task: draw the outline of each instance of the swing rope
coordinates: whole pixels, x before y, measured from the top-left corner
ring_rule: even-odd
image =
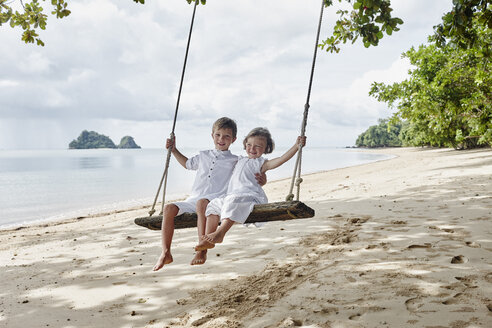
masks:
[[[301,127],[301,136],[304,137],[307,123],[307,119],[310,105],[309,104],[311,92],[314,73],[317,53],[322,22],[325,0],[322,0],[322,2],[317,32],[311,71],[307,95],[307,99],[304,108],[303,119]],[[302,151],[303,146],[299,145],[299,148],[289,191],[289,193],[286,197],[286,201],[291,201],[295,198],[293,192],[294,184],[297,188],[296,193],[296,200],[299,201],[300,191],[300,185],[302,182],[301,173]]]
[[[307,123],[307,119],[310,105],[309,104],[315,67],[318,46],[324,8],[324,4],[326,0],[322,0],[322,4],[320,14],[315,46],[309,83],[306,102],[304,107],[303,120],[301,126],[301,136],[305,136],[305,132]],[[170,134],[170,138],[174,143],[175,133],[174,135],[182,89],[185,73],[189,50],[197,5],[200,0],[196,0],[194,5],[189,32],[182,72],[181,77],[176,105],[172,129]],[[299,144],[299,148],[289,191],[286,201],[291,201],[295,198],[293,192],[294,184],[297,188],[296,195],[296,200],[299,201],[300,191],[300,185],[302,182],[301,174],[302,152],[303,147]],[[161,215],[164,211],[168,172],[171,155],[171,148],[169,148],[167,153],[164,171],[159,184],[157,192],[155,196],[151,210],[149,212],[149,216],[152,216],[155,212],[155,208],[161,188],[163,189]]]
[[[179,88],[175,111],[172,129],[170,134],[170,138],[174,144],[175,135],[174,133],[176,124],[183,83],[190,45],[196,10],[197,5],[200,0],[196,0],[194,6],[191,21],[188,38],[184,61]],[[164,183],[163,191],[162,196],[162,202],[161,215],[164,211],[165,199],[166,193],[167,181],[169,165],[170,164],[171,152],[172,147],[168,148],[168,149],[164,171],[160,181],[158,189],[153,202],[152,209],[148,212],[151,217],[155,212],[155,208],[160,191]]]

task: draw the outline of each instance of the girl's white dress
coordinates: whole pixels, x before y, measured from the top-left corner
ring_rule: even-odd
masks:
[[[267,160],[263,157],[252,159],[240,155],[238,161],[235,167],[229,182],[226,196],[214,199],[208,204],[206,211],[207,216],[212,214],[220,216],[221,220],[227,218],[239,223],[244,223],[249,215],[252,211],[255,204],[262,204],[268,202],[266,194],[256,180],[255,174],[260,172],[262,165]]]

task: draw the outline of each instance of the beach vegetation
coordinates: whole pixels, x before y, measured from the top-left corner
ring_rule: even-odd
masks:
[[[460,149],[492,145],[492,65],[491,61],[492,41],[491,26],[483,24],[481,16],[476,16],[472,22],[471,31],[467,34],[473,36],[473,40],[468,43],[462,42],[463,35],[455,32],[447,43],[438,42],[435,37],[431,37],[429,44],[412,48],[403,54],[403,58],[408,58],[412,66],[409,72],[409,78],[404,81],[387,85],[383,83],[374,82],[369,94],[380,101],[385,102],[392,108],[398,109],[389,123],[405,122],[406,126],[402,131],[404,135],[400,137],[407,145],[423,146],[452,147]]]
[[[366,147],[370,148],[383,147],[398,147],[402,146],[402,141],[400,138],[400,133],[402,129],[402,125],[399,121],[393,124],[388,124],[388,119],[380,119],[377,125],[370,126],[367,130],[359,135],[356,141],[356,147]]]
[[[465,49],[475,48],[482,49],[488,47],[490,51],[490,44],[480,35],[482,30],[475,27],[485,27],[492,28],[492,3],[488,0],[452,0],[453,6],[451,11],[445,14],[442,18],[442,22],[434,27],[434,34],[431,38],[439,47],[443,47],[449,43],[460,48]]]

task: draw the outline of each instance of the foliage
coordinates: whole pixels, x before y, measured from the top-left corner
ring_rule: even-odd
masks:
[[[348,10],[338,10],[339,19],[336,22],[331,36],[330,36],[320,44],[320,47],[330,52],[340,52],[340,44],[344,44],[348,41],[355,43],[358,38],[362,38],[362,42],[366,48],[371,46],[377,46],[379,42],[384,36],[384,31],[388,35],[400,30],[398,26],[404,23],[400,18],[390,16],[392,11],[390,0],[338,0],[339,3],[346,2],[353,5],[353,9],[350,13]],[[334,0],[323,0],[324,6],[329,7],[333,5]],[[195,0],[185,0],[190,4]],[[202,5],[206,3],[206,0],[201,0]]]
[[[409,125],[405,130],[405,142],[415,145],[427,145],[443,147],[466,148],[476,147],[480,145],[492,145],[492,78],[491,72],[492,66],[489,56],[484,56],[481,48],[460,48],[451,43],[441,48],[434,44],[425,46],[421,45],[418,49],[412,48],[403,54],[415,68],[409,71],[410,78],[402,82],[389,85],[385,85],[381,83],[373,83],[370,94],[380,101],[387,102],[390,107],[396,107],[398,111],[391,121],[407,120]],[[482,45],[490,36],[490,28],[484,27],[476,17],[473,29],[473,34],[480,38],[475,41]]]
[[[84,130],[77,139],[70,142],[69,147],[71,149],[82,149],[103,148],[116,148],[114,142],[108,137],[104,135],[98,134],[97,132]]]
[[[340,52],[340,44],[349,41],[353,44],[360,36],[365,47],[377,46],[379,42],[384,36],[384,31],[388,36],[399,30],[398,25],[404,24],[400,18],[390,16],[393,9],[391,9],[389,0],[344,0],[349,3],[353,3],[353,11],[343,10],[338,10],[339,19],[336,22],[332,35],[322,42],[320,46],[330,52]],[[332,6],[333,0],[325,0],[325,6]],[[342,2],[342,0],[337,1]]]
[[[480,27],[492,29],[492,4],[490,0],[453,0],[453,9],[444,15],[441,24],[434,26],[435,33],[432,39],[439,47],[444,47],[447,42],[464,49],[475,48],[481,49],[490,55],[490,32],[488,42],[478,35],[479,31],[473,27],[479,25]]]
[[[380,39],[384,37],[384,32],[388,35],[399,30],[398,25],[402,24],[403,20],[391,16],[390,0],[337,0],[341,3],[343,1],[353,5],[353,11],[343,10],[336,11],[339,17],[334,28],[332,35],[321,43],[320,47],[331,52],[340,52],[340,44],[349,41],[355,42],[360,37],[365,47],[373,46],[377,46]],[[17,11],[14,12],[11,6],[12,0],[0,0],[0,26],[9,22],[12,28],[21,27],[24,31],[22,35],[22,40],[27,43],[35,43],[44,47],[44,43],[40,38],[38,34],[38,29],[45,30],[47,23],[47,15],[43,13],[43,7],[38,0],[33,0],[25,3],[21,0],[19,0],[24,10],[23,14]],[[50,13],[61,19],[71,14],[67,8],[67,2],[64,0],[50,0],[54,10]],[[206,4],[206,0],[185,0],[189,3],[196,3]],[[333,5],[334,0],[323,0],[326,8]],[[146,0],[132,0],[137,3],[144,4]]]
[[[24,31],[21,38],[25,43],[32,43],[36,42],[37,45],[44,46],[44,42],[40,39],[36,30],[39,29],[45,30],[47,22],[47,15],[43,13],[43,8],[37,0],[33,0],[24,4],[21,0],[20,2],[24,10],[23,14],[17,11],[14,12],[10,4],[13,1],[7,0],[0,0],[0,26],[10,22],[10,26],[14,28],[17,26],[21,27]],[[70,15],[70,10],[67,9],[67,3],[63,0],[50,0],[53,7],[51,14],[60,19]]]
[[[401,123],[392,124],[388,124],[388,120],[379,120],[378,125],[374,125],[369,127],[366,131],[359,135],[356,141],[356,147],[367,147],[371,148],[380,147],[398,147],[402,145],[402,141],[399,139],[400,131],[402,127]]]

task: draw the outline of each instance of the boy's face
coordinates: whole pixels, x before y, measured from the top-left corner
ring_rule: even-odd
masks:
[[[254,159],[254,158],[258,158],[263,155],[266,149],[267,143],[266,139],[264,137],[254,136],[255,137],[250,137],[246,140],[245,147],[248,157]]]
[[[233,137],[232,129],[226,128],[222,129],[216,129],[212,134],[212,136],[214,143],[216,149],[222,151],[228,150],[230,146],[236,139],[237,138]]]

